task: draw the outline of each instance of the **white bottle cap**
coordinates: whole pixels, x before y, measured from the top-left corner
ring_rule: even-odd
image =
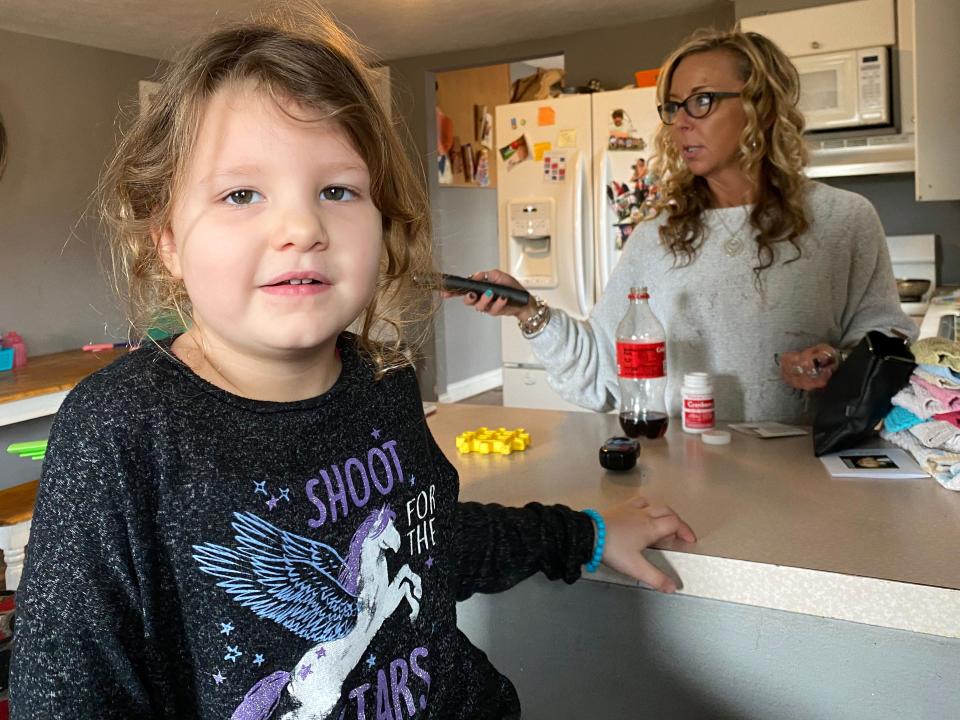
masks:
[[[712,384],[709,374],[704,372],[693,372],[684,374],[684,386],[693,389],[705,389],[708,391],[712,391]]]
[[[714,445],[724,445],[729,444],[731,440],[731,436],[728,431],[720,430],[710,430],[702,433],[701,438],[704,443]]]

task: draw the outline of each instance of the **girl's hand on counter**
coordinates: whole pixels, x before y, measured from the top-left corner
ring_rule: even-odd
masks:
[[[514,305],[509,305],[506,298],[495,298],[491,296],[480,296],[472,292],[463,296],[464,304],[481,312],[494,316],[514,316],[521,320],[525,320],[535,314],[537,309],[535,300],[532,295],[528,305],[521,307]],[[496,269],[478,272],[471,275],[470,279],[504,285],[521,290],[526,290],[521,283],[509,274]],[[448,293],[444,293],[445,297],[452,296]]]
[[[692,529],[667,505],[651,505],[646,498],[639,496],[607,511],[603,515],[607,533],[602,560],[608,567],[635,578],[661,592],[672,593],[677,589],[676,583],[647,560],[642,554],[643,550],[664,539],[675,537],[687,542],[696,542],[696,537]]]
[[[808,391],[821,389],[825,387],[839,363],[839,352],[831,346],[826,344],[819,344],[797,352],[787,352],[781,353],[776,357],[780,367],[781,375],[786,383],[795,389]]]

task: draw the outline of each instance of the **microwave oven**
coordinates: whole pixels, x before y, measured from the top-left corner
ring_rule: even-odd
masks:
[[[800,76],[800,95],[799,108],[804,115],[806,130],[836,130],[877,126],[892,126],[889,49],[886,45],[845,51],[796,57],[791,58]]]

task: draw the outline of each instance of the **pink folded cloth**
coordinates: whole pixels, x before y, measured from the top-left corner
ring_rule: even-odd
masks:
[[[960,411],[954,411],[954,412],[935,414],[932,419],[947,422],[959,428],[960,428]]]
[[[921,388],[932,397],[938,401],[945,409],[939,412],[950,412],[960,410],[960,390],[949,390],[932,384],[913,374],[910,379],[910,383],[916,387]]]
[[[893,396],[891,404],[904,408],[923,420],[928,420],[936,414],[941,414],[951,411],[925,388],[913,382],[912,376],[911,381]]]

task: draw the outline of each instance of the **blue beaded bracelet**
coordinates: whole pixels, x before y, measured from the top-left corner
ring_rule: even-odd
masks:
[[[594,572],[598,569],[602,559],[606,536],[605,522],[599,512],[593,509],[585,509],[582,512],[591,518],[596,526],[596,539],[592,557],[585,567],[588,572]]]

